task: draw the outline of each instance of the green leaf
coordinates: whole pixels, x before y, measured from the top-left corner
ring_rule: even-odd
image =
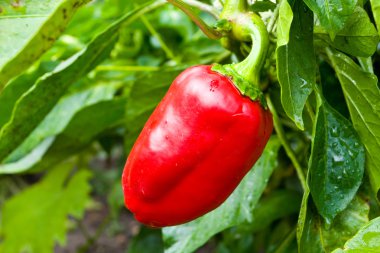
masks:
[[[308,97],[312,91],[313,86],[316,81],[316,65],[313,42],[313,14],[301,0],[294,0],[292,7],[294,17],[290,29],[289,40],[287,44],[281,44],[286,42],[286,28],[291,18],[286,4],[282,3],[280,11],[285,10],[284,14],[287,18],[281,18],[281,12],[278,27],[282,27],[279,36],[281,35],[280,43],[277,48],[277,71],[278,77],[281,87],[281,102],[286,113],[296,124],[300,129],[304,129],[304,125],[302,117],[302,112]],[[281,23],[285,20],[284,24]]]
[[[100,101],[113,99],[112,98],[118,87],[111,83],[106,84],[100,84],[63,97],[44,119],[24,141],[21,145],[10,154],[4,161],[4,163],[8,163],[19,160],[30,152],[43,140],[49,137],[57,135],[62,132],[76,113],[87,106],[94,104]]]
[[[273,192],[268,196],[262,199],[257,205],[253,213],[253,222],[241,225],[239,228],[239,230],[254,232],[261,230],[267,227],[274,221],[280,218],[285,217],[289,215],[294,213],[298,213],[300,207],[301,201],[301,197],[299,193],[293,191],[285,190],[279,190],[274,192]]]
[[[90,185],[88,183],[91,173],[87,170],[82,169],[70,176],[73,166],[72,164],[64,164],[52,170],[38,183],[28,188],[5,202],[2,213],[2,221],[0,229],[0,233],[3,237],[0,247],[0,252],[20,252],[26,250],[30,252],[48,253],[53,252],[55,242],[64,245],[66,237],[68,214],[77,218],[82,217],[86,204],[89,200]]]
[[[162,239],[160,230],[154,230],[143,227],[142,227],[138,235],[132,238],[132,239],[129,244],[128,248],[127,253],[142,253],[140,252],[149,253],[159,253],[164,252]]]
[[[345,241],[353,236],[362,226],[368,222],[369,207],[366,201],[358,197],[355,197],[345,210],[336,216],[336,217],[330,226],[324,223],[320,216],[317,213],[311,200],[306,197],[303,202],[304,210],[304,214],[300,216],[301,220],[298,226],[303,226],[302,229],[298,235],[299,245],[299,252],[317,253],[330,252],[334,249],[343,245]]]
[[[42,1],[37,0],[21,1],[6,1],[2,0],[0,3],[0,42],[0,92],[8,81],[13,77],[22,72],[38,59],[45,51],[51,47],[54,42],[64,30],[71,18],[79,7],[90,0],[64,0],[56,1],[52,0]]]
[[[313,205],[311,199],[309,199],[310,194],[310,190],[307,185],[302,200],[300,212],[297,225],[297,230],[298,252],[319,253],[323,252],[322,248],[321,239],[315,231],[317,228],[313,223],[312,217],[312,213],[310,209]]]
[[[285,45],[289,43],[289,35],[293,18],[293,14],[292,9],[287,0],[282,0],[280,4],[277,28],[277,47],[279,47]]]
[[[88,106],[77,112],[63,131],[59,135],[46,138],[34,149],[30,153],[19,160],[8,164],[0,164],[0,174],[20,173],[27,170],[40,171],[51,167],[86,147],[105,130],[114,128],[122,124],[125,111],[126,98],[119,98],[107,101],[104,101]]]
[[[332,40],[334,40],[335,36],[344,26],[347,20],[351,15],[354,11],[355,7],[357,3],[357,0],[303,0],[307,5],[318,17],[322,25],[329,33]]]
[[[376,23],[376,26],[379,34],[380,36],[380,2],[376,0],[370,0],[371,5],[372,9],[373,16]]]
[[[318,111],[311,155],[309,166],[309,185],[312,197],[321,216],[325,219],[326,223],[330,224],[337,214],[346,208],[355,195],[362,181],[365,165],[365,152],[364,147],[361,142],[351,123],[331,107],[326,101],[323,101]]]
[[[370,222],[360,229],[358,233],[345,243],[343,250],[339,249],[335,250],[334,253],[355,253],[370,252],[377,253],[380,247],[380,217],[379,217],[370,221]]]
[[[182,225],[164,228],[163,231],[164,244],[166,253],[176,252],[187,253],[192,252],[204,244],[210,238],[217,233],[222,231],[227,228],[248,222],[252,222],[252,212],[255,208],[258,201],[266,186],[268,180],[274,169],[277,165],[277,155],[280,145],[278,139],[272,138],[268,143],[261,157],[228,199],[218,208],[194,221]]]
[[[111,35],[103,34],[96,38],[85,50],[72,57],[62,64],[58,66],[56,70],[48,75],[46,75],[39,79],[33,87],[18,100],[15,107],[11,118],[3,127],[0,131],[0,162],[20,144],[43,119],[55,105],[70,85],[83,75],[88,72],[107,57],[112,49],[115,37]]]
[[[265,12],[271,10],[273,11],[276,7],[276,4],[272,2],[269,0],[264,0],[260,1],[256,1],[249,7],[251,11],[256,12]]]
[[[343,29],[337,33],[335,39],[331,40],[328,34],[327,30],[321,27],[316,27],[314,33],[320,38],[337,49],[352,55],[360,57],[368,57],[373,55],[376,51],[378,42],[379,42],[379,37],[376,29],[370,20],[365,10],[358,6],[357,5],[354,12],[347,20],[345,25]]]
[[[18,100],[14,109],[11,119],[0,130],[0,161],[12,152],[32,131],[43,119],[55,105],[71,84],[81,77],[86,74],[102,61],[107,58],[115,43],[120,26],[125,22],[132,22],[138,15],[162,5],[163,1],[155,1],[154,4],[149,3],[127,14],[96,37],[88,44],[86,48],[59,65],[53,72],[40,78],[33,87]]]
[[[55,63],[42,63],[37,65],[30,68],[28,72],[15,78],[11,81],[8,84],[0,94],[0,129],[10,118],[12,114],[12,111],[17,101],[21,96],[24,93],[35,83],[37,79],[45,73],[52,71],[56,67]]]
[[[378,87],[378,82],[376,76],[370,73],[364,71],[349,57],[341,53],[328,50],[328,55],[331,61],[332,65],[336,72],[343,89],[346,100],[354,127],[366,149],[366,167],[373,190],[379,199],[378,193],[380,188],[380,105],[380,91]]]

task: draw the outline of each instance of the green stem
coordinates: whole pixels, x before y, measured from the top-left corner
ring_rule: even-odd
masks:
[[[143,14],[140,18],[146,27],[152,35],[156,38],[164,52],[165,52],[167,58],[172,59],[170,60],[175,60],[175,56],[174,54],[166,44],[164,40],[162,39],[160,35],[154,28],[151,24],[145,17]]]
[[[308,100],[306,103],[306,108],[309,115],[312,121],[315,122],[315,114],[312,107],[309,102]]]
[[[244,41],[248,41],[247,36],[252,42],[252,48],[250,53],[247,58],[243,61],[239,63],[233,65],[233,68],[243,77],[255,85],[259,87],[260,79],[260,73],[261,69],[264,64],[269,44],[269,38],[267,30],[265,25],[261,19],[258,15],[253,13],[247,14],[241,14],[237,17],[236,24],[238,29],[233,30],[236,37],[240,37]]]
[[[266,109],[266,104],[264,99],[260,90],[260,74],[263,64],[264,66],[269,44],[269,36],[265,25],[259,16],[252,12],[247,11],[247,4],[246,0],[227,0],[224,5],[224,9],[221,14],[221,17],[229,26],[226,32],[225,45],[230,49],[231,42],[238,41],[245,43],[246,42],[251,42],[252,44],[250,52],[246,59],[239,63],[221,66],[214,65],[212,69],[224,75],[231,77],[242,95],[250,97],[254,101],[259,99],[261,103]]]
[[[129,24],[133,22],[141,16],[162,6],[167,2],[165,0],[161,0],[153,1],[155,0],[151,1],[150,1],[145,4],[137,9],[127,14],[115,22],[115,24],[126,22],[124,23]]]
[[[247,0],[227,0],[224,5],[224,9],[221,14],[221,18],[225,19],[231,22],[232,28],[232,36],[239,41],[248,42],[252,41],[252,48],[247,58],[241,62],[230,66],[245,79],[257,86],[259,86],[260,76],[260,72],[265,60],[269,43],[269,36],[265,25],[260,16],[251,12],[247,12]]]
[[[166,0],[175,6],[179,8],[201,29],[205,35],[211,39],[220,39],[222,36],[222,34],[215,30],[211,27],[206,24],[199,16],[196,12],[195,8],[192,6],[180,0]]]
[[[287,140],[278,115],[269,96],[267,96],[267,103],[270,110],[273,116],[273,118],[274,128],[282,145],[284,148],[287,155],[291,161],[296,170],[299,179],[302,187],[305,191],[306,187],[306,181],[302,168],[289,144]]]
[[[281,243],[275,251],[274,253],[282,253],[287,251],[289,246],[295,238],[296,236],[296,229],[293,229],[286,237]]]
[[[268,24],[268,29],[267,29],[269,33],[273,32],[274,27],[276,23],[277,19],[279,15],[279,12],[280,4],[277,4],[272,16]]]

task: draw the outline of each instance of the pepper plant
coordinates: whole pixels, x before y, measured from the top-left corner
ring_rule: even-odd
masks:
[[[376,0],[257,0],[253,1],[237,0],[172,0],[168,1],[114,0],[0,0],[0,252],[59,252],[72,244],[70,233],[81,231],[86,241],[72,252],[95,252],[100,236],[107,233],[122,234],[122,216],[127,214],[131,237],[122,252],[296,252],[380,252],[380,92],[377,78],[380,74],[380,2]],[[205,104],[213,102],[219,109],[207,110],[203,124],[190,102],[198,99],[179,89],[194,86],[181,86],[181,76],[193,70],[205,69],[230,86],[217,99],[206,93],[201,94]],[[232,109],[236,104],[227,102],[232,93],[256,105],[273,121],[273,132],[268,141],[265,133],[250,135],[247,129],[263,127],[261,121],[237,120],[231,128],[220,123],[220,108]],[[133,145],[146,149],[151,143],[139,140],[153,128],[155,120],[164,119],[157,112],[148,120],[155,108],[164,111],[169,105],[176,106],[176,113],[187,112],[180,127],[172,124],[155,144],[161,148],[169,143],[158,157],[149,157],[152,146],[147,154],[134,151]],[[144,165],[142,171],[131,165],[123,178],[127,203],[136,200],[138,208],[131,211],[145,215],[140,220],[149,225],[165,227],[159,230],[150,228],[136,222],[124,205],[121,178],[126,158],[137,160]],[[108,215],[92,235],[83,229],[86,214],[100,205],[105,206]],[[221,139],[210,144],[215,156],[201,152],[206,144],[204,132]],[[185,81],[195,86],[210,81],[205,73]],[[165,155],[175,154],[167,167],[152,171]],[[196,165],[202,167],[202,171],[189,179],[191,184],[184,184],[184,178],[195,170]],[[139,194],[148,196],[144,203],[134,197]],[[186,131],[187,142],[181,142],[181,130]],[[177,101],[171,104],[166,102],[166,96]],[[209,86],[213,95],[218,87]],[[171,136],[165,135],[173,129],[177,131]],[[151,191],[137,193],[135,189]],[[159,201],[168,198],[164,205]]]

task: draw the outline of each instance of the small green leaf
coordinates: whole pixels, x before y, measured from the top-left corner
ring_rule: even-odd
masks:
[[[252,222],[252,212],[255,208],[258,201],[266,186],[268,180],[274,169],[277,165],[277,155],[280,145],[278,139],[272,138],[268,143],[261,157],[228,199],[218,208],[194,221],[182,225],[164,228],[163,233],[165,252],[170,253],[175,252],[188,253],[192,252],[204,244],[210,238],[217,233],[222,231],[227,228],[248,222]]]
[[[370,73],[364,71],[350,58],[342,53],[328,50],[328,55],[331,61],[332,65],[336,72],[343,89],[353,124],[353,125],[366,149],[366,167],[374,193],[379,198],[378,194],[380,187],[380,100],[380,91],[378,87],[378,82],[376,76]]]
[[[278,25],[281,29],[280,43],[277,48],[277,67],[278,77],[281,87],[281,102],[286,113],[296,124],[300,129],[304,129],[304,125],[302,117],[303,109],[316,81],[316,62],[314,53],[313,38],[313,14],[301,0],[294,0],[292,8],[294,17],[291,26],[288,44],[281,44],[286,42],[287,38],[287,34],[286,30],[291,18],[289,10],[285,3],[282,3],[280,11],[284,8],[284,15],[288,18],[281,18],[281,13]]]
[[[379,36],[380,34],[380,1],[376,0],[370,0],[372,9],[373,16],[376,23],[377,28]]]
[[[329,36],[327,30],[321,27],[316,27],[314,32],[317,36],[331,45],[335,48],[354,56],[363,57],[368,57],[373,55],[376,51],[378,42],[379,42],[379,37],[376,29],[370,20],[365,10],[358,6],[357,5],[354,12],[348,19],[343,29],[337,33],[335,39],[332,41]]]
[[[282,0],[280,4],[279,10],[279,14],[277,26],[277,47],[279,47],[285,45],[289,43],[289,35],[293,18],[293,14],[292,9],[287,0]]]
[[[72,164],[64,164],[52,170],[38,183],[28,188],[24,191],[6,201],[2,211],[2,221],[0,230],[3,240],[0,244],[0,252],[24,252],[24,250],[31,252],[48,253],[53,252],[55,241],[62,245],[65,244],[66,237],[68,214],[78,218],[82,217],[86,204],[89,200],[90,186],[88,180],[92,174],[87,170],[81,169],[73,175],[69,175],[73,168]]]
[[[361,142],[351,123],[336,111],[325,101],[323,101],[318,111],[311,155],[309,166],[309,185],[312,197],[321,216],[325,219],[326,223],[330,224],[337,214],[346,208],[355,195],[362,181],[365,164],[365,152],[364,147]]]
[[[344,26],[347,20],[351,15],[354,11],[355,7],[357,3],[357,0],[303,0],[307,5],[318,17],[322,25],[329,33],[332,40],[334,40],[335,36]]]
[[[45,51],[51,47],[54,42],[64,30],[71,18],[79,7],[90,1],[88,0],[63,0],[55,1],[51,0],[45,1],[34,0],[24,1],[15,1],[11,3],[4,0],[0,2],[0,69],[0,92],[8,81],[13,77],[22,72],[38,59]]]
[[[370,252],[377,253],[380,248],[380,217],[379,217],[370,221],[370,222],[360,229],[358,233],[346,242],[343,249],[337,249],[332,253],[359,253]]]
[[[273,11],[276,7],[276,4],[272,2],[269,0],[264,0],[260,1],[256,1],[249,7],[251,11],[256,12],[265,12],[271,10]]]

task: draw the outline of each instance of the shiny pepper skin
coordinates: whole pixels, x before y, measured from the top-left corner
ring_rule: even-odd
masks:
[[[175,79],[167,93],[148,120],[132,149],[125,166],[122,178],[122,182],[126,206],[133,213],[138,221],[152,227],[159,227],[175,225],[190,221],[214,209],[224,202],[261,155],[266,144],[271,134],[273,126],[271,113],[263,108],[260,103],[242,95],[229,78],[211,70],[211,66],[201,66],[190,67]]]

